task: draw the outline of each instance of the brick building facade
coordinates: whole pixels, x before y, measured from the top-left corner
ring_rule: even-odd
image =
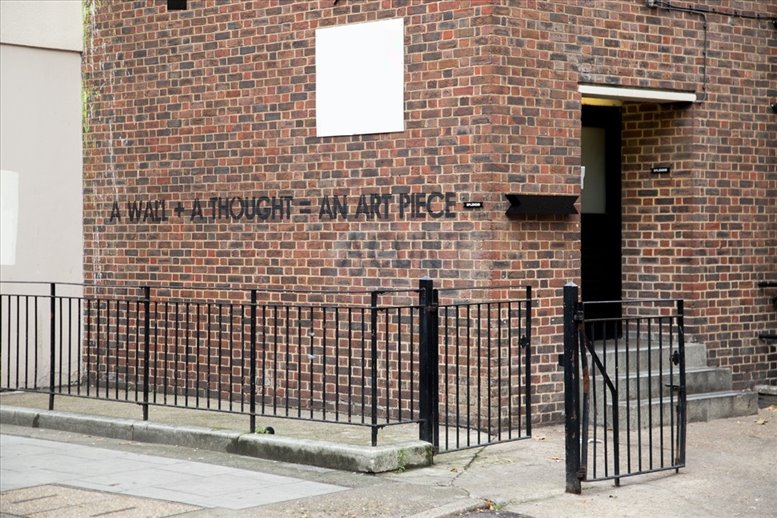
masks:
[[[443,286],[529,284],[536,295],[534,376],[538,421],[557,419],[563,405],[562,376],[555,359],[561,347],[561,286],[573,279],[587,298],[685,298],[689,338],[706,344],[711,364],[732,368],[736,389],[777,381],[777,351],[757,335],[777,328],[777,315],[759,281],[777,280],[777,115],[769,106],[777,101],[777,3],[724,0],[703,6],[690,2],[658,2],[651,8],[642,0],[521,1],[285,0],[265,2],[189,0],[185,10],[169,10],[162,1],[93,2],[90,6],[84,63],[85,91],[88,97],[84,184],[85,279],[91,282],[174,286],[180,296],[226,297],[225,288],[253,286],[353,289],[413,287],[426,274]],[[316,29],[390,19],[404,20],[404,130],[366,135],[316,136]],[[507,195],[542,195],[552,205],[557,196],[580,196],[585,126],[605,130],[607,161],[604,210],[580,214],[525,214],[507,218]],[[680,102],[674,94],[693,94],[694,102]],[[650,172],[657,165],[670,168],[666,174]],[[625,94],[624,88],[638,89],[637,98]]]

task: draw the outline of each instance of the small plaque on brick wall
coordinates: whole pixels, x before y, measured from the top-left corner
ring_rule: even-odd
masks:
[[[671,166],[667,166],[665,165],[663,166],[653,166],[651,169],[651,173],[656,174],[669,174],[671,171]]]
[[[466,201],[464,202],[463,203],[463,208],[469,210],[478,209],[482,209],[483,207],[483,202],[481,201]]]
[[[187,10],[187,0],[167,0],[167,10]]]

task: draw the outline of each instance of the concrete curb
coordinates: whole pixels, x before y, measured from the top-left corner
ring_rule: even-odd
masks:
[[[236,453],[236,444],[241,434],[237,432],[189,426],[179,426],[140,421],[134,421],[132,440],[140,442],[175,445],[193,448],[232,453]]]
[[[477,511],[481,511],[487,508],[486,501],[470,498],[465,499],[451,502],[447,504],[411,516],[410,518],[451,518],[460,516],[467,513],[471,513]]]
[[[433,457],[431,445],[421,440],[377,447],[359,446],[260,434],[250,434],[198,427],[169,425],[136,420],[7,406],[0,406],[0,423],[35,428],[42,428],[134,441],[174,445],[243,455],[272,460],[367,473],[378,473],[432,465]]]
[[[344,470],[371,473],[378,473],[432,465],[432,450],[430,444],[419,441],[407,442],[393,445],[373,447],[362,447],[310,440],[296,439],[272,435],[246,434],[240,436],[237,445],[237,453],[257,457]]]
[[[0,406],[0,423],[25,427],[38,428],[39,411],[20,407],[14,407]]]
[[[71,432],[88,435],[94,435],[123,440],[132,440],[134,420],[118,418],[113,419],[56,411],[40,411],[37,417],[37,427],[42,428]]]

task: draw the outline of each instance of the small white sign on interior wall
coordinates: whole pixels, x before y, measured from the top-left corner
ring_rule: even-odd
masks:
[[[19,199],[19,173],[7,170],[2,170],[0,173],[0,265],[7,266],[15,265],[18,227]]]
[[[401,18],[372,22],[316,29],[316,136],[353,135],[404,131],[404,20]]]

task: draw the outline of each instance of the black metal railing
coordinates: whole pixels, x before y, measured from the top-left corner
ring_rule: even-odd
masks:
[[[249,415],[251,431],[256,430],[256,416],[329,422],[371,427],[371,444],[376,445],[380,427],[419,422],[419,437],[445,450],[525,437],[530,434],[530,289],[526,299],[438,304],[439,294],[430,280],[422,280],[417,290],[379,290],[344,293],[253,289],[225,291],[219,301],[176,296],[184,291],[167,287],[117,287],[50,284],[47,291],[0,294],[0,388],[48,393],[50,410],[56,396],[63,395],[141,404],[145,420],[150,406],[169,406]]]
[[[439,305],[439,386],[441,449],[454,450],[531,437],[531,316],[532,308],[531,289],[527,288],[524,299],[508,299],[476,303],[451,301]],[[452,295],[455,290],[440,290],[443,296]]]
[[[588,310],[597,315],[596,306],[613,302],[577,302],[577,286],[566,286],[565,291],[565,349],[561,363],[565,368],[565,394],[567,445],[567,492],[580,493],[580,481],[614,480],[616,486],[625,477],[667,470],[677,470],[685,465],[686,425],[687,421],[683,300],[667,300],[616,301],[620,306],[621,316],[588,318]]]

